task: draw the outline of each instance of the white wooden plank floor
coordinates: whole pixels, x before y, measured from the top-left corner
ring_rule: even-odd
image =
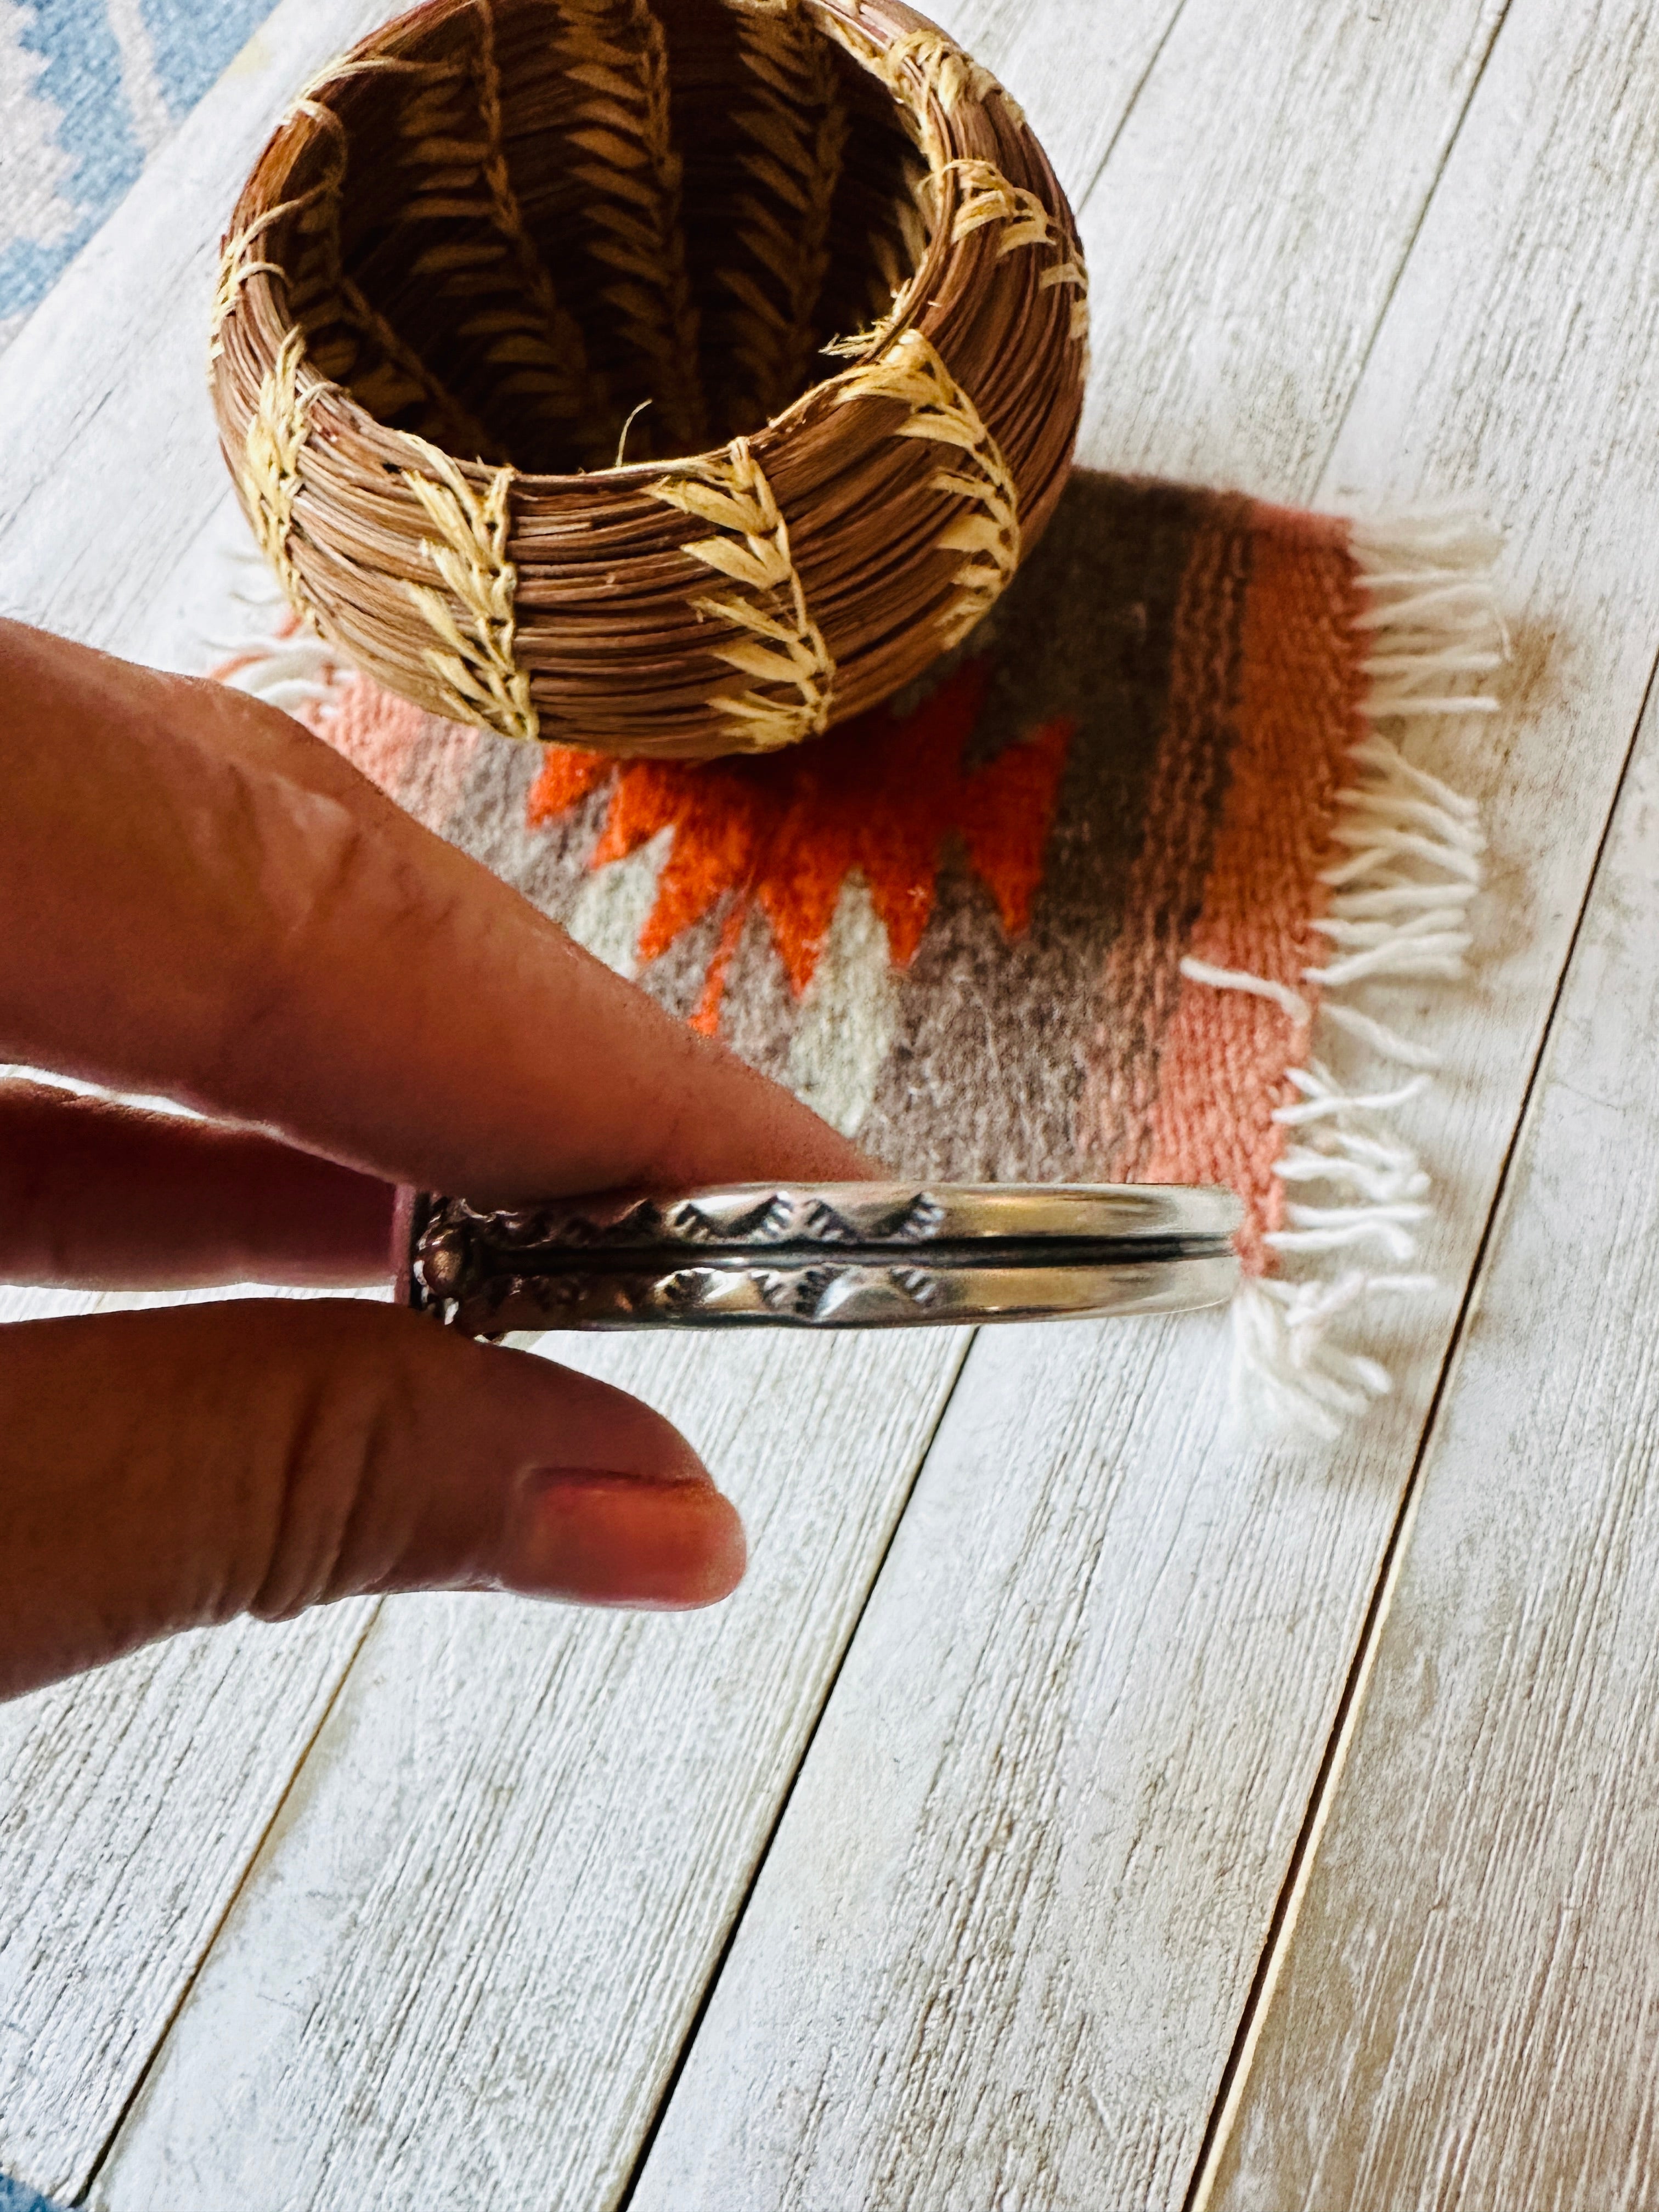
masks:
[[[0,1715],[0,2171],[108,2206],[605,2206],[1602,2204],[1648,2203],[1658,1971],[1648,1962],[1651,1529],[1637,1492],[1656,1425],[1642,1315],[1651,1314],[1654,767],[1638,758],[1581,933],[1583,910],[1659,643],[1659,40],[1639,0],[1261,0],[962,1],[946,19],[1024,97],[1083,210],[1097,303],[1086,459],[1366,508],[1466,491],[1509,532],[1502,584],[1518,642],[1505,718],[1481,743],[1434,727],[1411,742],[1486,805],[1496,860],[1476,987],[1433,1005],[1401,988],[1398,1018],[1435,1025],[1449,1064],[1414,1130],[1440,1180],[1440,1303],[1395,1327],[1401,1389],[1366,1431],[1326,1455],[1261,1449],[1230,1427],[1212,1320],[995,1333],[961,1346],[599,1347],[583,1359],[671,1407],[739,1492],[757,1535],[751,1581],[731,1608],[693,1623],[596,1621],[476,1600],[422,1600],[179,1646]],[[120,649],[187,662],[224,512],[197,366],[209,240],[268,116],[313,61],[377,11],[355,0],[284,0],[253,63],[215,94],[0,367],[0,605]],[[134,375],[122,317],[151,335]]]

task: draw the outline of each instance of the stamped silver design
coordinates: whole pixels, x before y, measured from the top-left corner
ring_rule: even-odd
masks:
[[[457,1199],[405,1192],[400,1209],[407,1243],[402,1289],[406,1303],[471,1335],[490,1338],[552,1329],[780,1326],[819,1329],[908,1327],[1171,1310],[1220,1303],[1232,1293],[1239,1272],[1231,1242],[1241,1209],[1228,1191],[1158,1186],[842,1184],[732,1186],[662,1196],[553,1201],[541,1206],[489,1210]]]

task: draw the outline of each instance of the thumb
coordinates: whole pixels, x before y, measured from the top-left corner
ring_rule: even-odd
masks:
[[[735,1587],[745,1562],[741,1522],[675,1429],[626,1394],[536,1358],[467,1341],[416,1316],[353,1301],[269,1300],[26,1323],[0,1331],[0,1696],[16,1694],[179,1630],[247,1613],[274,1620],[352,1594],[426,1588],[500,1589],[598,1604],[682,1607],[714,1601]]]

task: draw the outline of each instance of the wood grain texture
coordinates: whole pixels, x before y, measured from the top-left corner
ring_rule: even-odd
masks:
[[[315,1626],[237,1621],[223,1632],[179,1636],[87,1677],[0,1705],[0,2159],[7,2175],[58,2198],[78,2193],[88,2174],[87,2148],[110,2133],[289,1785],[300,1747],[313,1736],[376,1609],[367,1600],[334,1607]],[[185,1293],[94,1292],[0,1285],[0,1324],[235,1298],[339,1295],[245,1284]],[[221,1715],[253,1691],[264,1725],[220,1733]],[[41,1071],[10,1065],[5,1076],[38,1077]]]
[[[1019,101],[1074,207],[1083,203],[1188,0],[1116,0],[1109,10],[1094,0],[935,0],[921,10],[946,28],[969,52],[989,66]]]
[[[143,2175],[166,2172],[175,2185],[185,2154],[170,2131],[180,2113],[204,2109],[204,2100],[188,2086],[204,2078],[200,2069],[211,2065],[216,2088],[225,2065],[225,2045],[208,2038],[198,2043],[185,2040],[191,2035],[194,2005],[187,2010],[175,2048],[182,2055],[174,2064],[174,2051],[168,2051],[153,2100],[147,2100],[143,2110],[157,2116],[149,2123],[149,2153],[136,2148],[129,2165],[125,2148],[113,2162],[107,2182],[111,2202],[120,2202],[127,2173],[139,2176],[131,2185],[136,2192],[151,2185]],[[284,2125],[269,2100],[279,2070],[254,2069],[251,2063],[246,2079],[252,2081],[256,2073],[261,2127],[250,2134],[240,2124],[209,2141],[200,2140],[187,2128],[182,2141],[188,2143],[198,2170],[213,2182],[216,2159],[241,2160],[243,2153],[234,2147],[238,2141],[262,2143],[282,2139]],[[611,2093],[636,2119],[645,2107],[639,2103],[640,2081],[659,2080],[684,2015],[671,2010],[662,2017],[666,2032],[659,2047],[645,2046],[635,2077],[612,2084]],[[1213,1384],[1216,1344],[1212,1335],[1203,1340],[1191,1336],[1184,1353],[1171,1356],[1171,1366],[1184,1377],[1195,1374],[1203,1378],[1198,1391],[1198,1402],[1207,1408],[1212,1430],[1219,1416]],[[1355,1575],[1334,1592],[1334,1601],[1339,1619],[1332,1643],[1344,1651],[1352,1645],[1361,1577]],[[1316,1686],[1305,1686],[1301,1705],[1304,1734],[1295,1745],[1304,1768],[1315,1755],[1323,1707]],[[325,1824],[330,1838],[349,1831],[357,1816],[357,1807],[341,1802],[341,1808],[329,1812]],[[1247,1911],[1237,1922],[1235,1939],[1241,1954],[1247,1954],[1255,1936]],[[236,1987],[237,1960],[228,1946],[222,1960],[215,1960],[215,1972],[224,1972],[228,1987]],[[592,2141],[613,2160],[618,2155],[617,2143],[597,2129]],[[1155,1913],[1165,1913],[1175,1906],[1175,1893],[1161,1892],[1152,1905]],[[1123,1377],[1109,1361],[1103,1378],[1109,1396]],[[1206,2063],[1215,2063],[1214,2012],[1212,2008],[1210,2036],[1203,2040]],[[1154,1444],[1148,1454],[1148,1465],[1167,1465],[1164,1445]],[[325,2025],[330,2014],[325,2009],[315,2032],[322,2046],[326,2047],[331,2032]],[[419,2161],[412,2153],[410,2162],[398,2172],[406,2184]],[[339,2132],[348,2146],[357,2138],[343,2119]],[[1202,1756],[1207,1747],[1201,1735],[1194,1741],[1195,1756]],[[1127,1510],[1145,1522],[1139,1498]],[[139,2145],[142,2119],[136,2122],[131,2142]],[[246,2168],[240,2164],[235,2169],[245,2185],[247,2179]],[[364,2144],[364,2156],[375,2154],[372,2138]],[[1069,1448],[1061,1453],[1062,1464],[1073,1464]],[[196,2071],[186,2067],[185,2057],[195,2053]],[[1045,1367],[1038,1371],[1045,1380],[1052,1380],[1053,1369]],[[1306,1557],[1322,1558],[1323,1545],[1316,1547]],[[385,2170],[376,2169],[381,2186],[388,2185]],[[414,2063],[420,2047],[414,2043],[408,2063]],[[165,2163],[155,2148],[159,2142],[165,2148]],[[434,2124],[442,2124],[442,2111],[434,2113]],[[1037,1460],[1032,1471],[1042,1471],[1044,1463]],[[1184,1455],[1178,1455],[1175,1464],[1185,1464]],[[435,2142],[436,2134],[423,2140]]]
[[[1419,491],[1477,489],[1511,532],[1503,589],[1516,624],[1510,710],[1481,743],[1425,729],[1413,742],[1485,801],[1495,845],[1478,988],[1435,1004],[1413,988],[1379,994],[1377,1008],[1409,1031],[1431,1021],[1449,1066],[1412,1124],[1441,1186],[1432,1252],[1448,1288],[1437,1307],[1400,1322],[1403,1386],[1376,1427],[1326,1458],[1261,1455],[1239,1447],[1193,1377],[1188,1328],[1141,1343],[1112,1332],[1066,1375],[1057,1340],[977,1343],[763,1871],[635,2197],[636,2212],[705,2207],[1182,2204],[1320,1762],[1452,1322],[1455,1287],[1468,1277],[1651,665],[1659,579],[1659,389],[1651,35],[1638,9],[1516,0],[1360,380],[1323,487],[1377,505]],[[1287,2079],[1283,2130],[1249,2204],[1392,2203],[1386,2181],[1344,2195],[1340,2164],[1303,2198],[1289,2142],[1316,2101],[1363,2104],[1371,2075],[1325,2063],[1313,2051]],[[1262,274],[1239,270],[1203,314],[1246,314]],[[1329,1973],[1360,1972],[1365,1937],[1333,1922]],[[1290,410],[1279,489],[1292,492],[1303,432]],[[1435,1889],[1414,1907],[1443,1925],[1458,1899]],[[1401,113],[1367,156],[1397,159]],[[1449,1821],[1460,1771],[1454,1747],[1443,1770]],[[1100,190],[1122,190],[1127,132]],[[1328,118],[1324,127],[1350,161],[1365,157]]]
[[[1187,0],[1081,219],[1094,313],[1088,420],[1098,465],[1242,487],[1255,495],[1305,500],[1312,491],[1460,116],[1503,16],[1507,0],[1425,8],[1419,0],[1374,0],[1368,7],[1331,7],[1323,0],[1282,0],[1267,10],[1217,0]]]
[[[1307,2206],[1636,2208],[1656,2201],[1654,2088],[1659,2017],[1653,1800],[1659,1534],[1650,1485],[1659,1418],[1652,1350],[1659,1129],[1652,1066],[1659,1031],[1659,721],[1650,703],[1567,981],[1456,1376],[1424,1469],[1413,1531],[1358,1724],[1207,2201],[1227,2212]],[[1516,171],[1546,177],[1562,212],[1554,230],[1516,222],[1493,179],[1474,218],[1498,272],[1526,300],[1512,333],[1469,331],[1448,368],[1485,379],[1499,349],[1516,364],[1514,396],[1494,408],[1502,435],[1535,453],[1590,392],[1601,403],[1583,439],[1581,480],[1540,486],[1546,524],[1571,530],[1593,501],[1606,515],[1586,599],[1653,527],[1651,462],[1632,453],[1627,431],[1659,404],[1652,355],[1659,337],[1659,31],[1638,6],[1553,9],[1530,4],[1494,65]],[[1650,665],[1659,638],[1655,577],[1644,569],[1622,658]],[[1585,638],[1555,639],[1555,685],[1595,714]],[[1609,321],[1624,326],[1616,363],[1596,367]],[[1542,82],[1562,88],[1559,102],[1528,97]]]
[[[1410,2212],[1502,2205],[1516,2212],[1635,2212],[1659,2198],[1655,2099],[1659,2074],[1659,1836],[1652,1815],[1659,1747],[1659,1387],[1652,1329],[1659,1297],[1659,719],[1650,714],[1571,975],[1451,1403],[1426,1466],[1414,1532],[1376,1654],[1373,1679],[1211,2202],[1227,2212],[1376,2204]]]
[[[0,363],[0,605],[6,611],[161,665],[198,669],[215,655],[208,641],[233,623],[226,556],[242,532],[216,451],[200,371],[217,232],[261,137],[306,76],[384,12],[362,0],[284,0],[226,81],[207,99],[34,317]],[[235,1886],[278,1789],[310,1736],[313,1707],[292,1686],[309,1679],[325,1697],[344,1662],[334,1624],[289,1630],[280,1661],[267,1640],[199,1639],[161,1660],[100,1675],[52,1696],[43,1741],[64,1743],[65,1790],[75,1770],[74,1743],[115,1737],[160,1747],[60,1819],[49,1793],[12,1820],[0,1881],[19,1904],[9,1937],[19,1958],[52,1958],[61,1971],[33,1973],[10,1993],[12,2075],[0,2072],[0,2166],[55,2191],[77,2190]],[[1095,42],[1099,83],[1073,108],[1088,132],[1115,118],[1176,2],[1147,0]],[[1023,9],[988,0],[969,26],[978,50],[996,65],[1029,24]],[[77,1902],[105,1862],[127,1864],[131,1875],[114,1929],[82,1915]],[[118,1304],[44,1292],[7,1298],[8,1319]],[[26,1741],[33,1707],[16,1709]],[[224,1848],[196,1848],[204,1830]]]
[[[0,2164],[8,2174],[65,2202],[85,2185],[91,2149],[107,2136],[289,1784],[298,1750],[310,1740],[354,1655],[374,1607],[354,1601],[302,1626],[241,1623],[216,1634],[192,1634],[137,1654],[87,1683],[64,1684],[0,1708]],[[224,1727],[222,1714],[256,1702],[263,1727]]]
[[[1326,1463],[1252,1451],[1226,1436],[1213,1337],[1203,1322],[987,1336],[896,1547],[636,2202],[861,2204],[872,2176],[896,2202],[1066,2203],[1178,2202],[1323,1745],[1453,1310],[1451,1295],[1401,1328],[1407,1384],[1373,1433]],[[1437,1253],[1453,1283],[1466,1273],[1641,688],[1637,621],[1653,595],[1651,329],[1629,312],[1601,239],[1584,276],[1555,248],[1581,228],[1599,122],[1574,95],[1579,173],[1534,179],[1514,160],[1515,92],[1493,109],[1485,85],[1454,162],[1432,283],[1389,316],[1331,482],[1367,495],[1485,483],[1520,530],[1510,591],[1529,611],[1514,714],[1486,756],[1427,732],[1421,743],[1494,799],[1508,905],[1482,980],[1449,1024],[1450,1079],[1419,1128],[1450,1186]],[[528,1882],[496,1880],[533,1832],[534,1808],[492,1857],[458,1815],[445,1906],[400,1921],[402,1885],[367,1939],[352,1917],[366,1873],[311,1897],[283,1871],[349,1852],[377,1802],[342,1759],[311,1771],[189,2003],[104,2179],[107,2202],[307,2200],[287,2147],[318,2164],[325,2136],[358,2191],[371,2170],[386,2203],[420,2202],[473,2158],[505,2206],[563,2158],[610,2187],[661,2081],[718,1940],[717,1859],[740,1875],[761,1826],[714,1835],[699,1917],[661,1910],[654,1924],[684,1948],[680,1996],[659,1983],[620,2060],[598,2024],[625,2019],[638,1954],[593,1942],[579,1996]],[[1303,415],[1268,406],[1287,362],[1256,306],[1273,270],[1205,268],[1183,339],[1202,358],[1209,322],[1255,330],[1259,353],[1232,385],[1241,426],[1282,422],[1282,446],[1221,451],[1211,469],[1291,496],[1315,489]],[[1251,95],[1328,145],[1334,192],[1358,162],[1434,173],[1413,149],[1451,132],[1408,70],[1409,111],[1382,110],[1359,156],[1346,115],[1301,106],[1260,70]],[[509,1911],[525,1917],[542,1978],[520,1984],[503,2051],[531,2050],[536,2070],[488,2104],[491,1983],[517,1965],[498,1934]],[[1157,167],[1120,172],[1125,134],[1102,187],[1124,214],[1142,197],[1172,226],[1207,219]],[[1212,133],[1244,153],[1212,186],[1267,199],[1275,189],[1231,90]],[[1319,420],[1334,429],[1368,332],[1333,341]],[[624,1822],[584,1829],[604,1876],[619,1886],[641,1876]],[[1528,355],[1539,327],[1578,331],[1570,408],[1538,409],[1565,374],[1559,350]],[[401,1677],[354,1745],[409,1727],[417,1686]],[[452,2008],[428,2008],[410,1961],[438,1947]],[[596,1789],[619,1790],[623,1748],[611,1738],[585,1754]],[[1559,694],[1543,630],[1566,627],[1574,694]],[[453,1798],[484,1832],[499,1801],[458,1780]],[[1506,241],[1543,304],[1484,258]],[[1516,220],[1498,239],[1467,211],[1503,199]],[[326,2000],[269,2030],[297,1984]],[[381,2073],[354,2072],[350,2027],[381,2057]],[[362,1942],[382,1961],[378,1977],[351,1978]],[[355,2085],[355,2105],[331,2087],[330,2053]],[[763,1673],[728,1692],[740,1717]],[[422,1869],[438,1857],[417,1805]]]
[[[1352,1461],[1332,1470],[1225,1449],[1225,1323],[1194,1322],[988,1333],[977,1342],[816,1740],[633,2202],[637,2212],[730,2208],[1159,2205],[1178,2202],[1328,1721],[1335,1670],[1358,1631],[1376,1472]]]
[[[728,1604],[692,1619],[598,1614],[477,1598],[388,1601],[99,2179],[94,2202],[112,2207],[392,2207],[434,2201],[598,2207],[615,2201],[787,1788],[961,1359],[961,1333],[808,1341],[776,1337],[586,1343],[580,1363],[671,1409],[746,1512],[753,1562],[747,1583]]]
[[[0,1706],[0,2171],[54,2198],[69,2199],[84,2187],[95,2150],[114,2127],[362,1641],[376,1607],[354,1600],[305,1622],[273,1626],[243,1620],[220,1632],[181,1636],[95,1673]],[[249,1285],[179,1295],[0,1288],[0,1323],[238,1297],[325,1295]]]

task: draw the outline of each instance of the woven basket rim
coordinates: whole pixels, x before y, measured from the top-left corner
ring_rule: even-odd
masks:
[[[226,249],[248,219],[258,222],[270,212],[264,204],[248,205],[265,161],[288,133],[291,135],[283,182],[327,127],[307,108],[325,106],[327,94],[360,72],[363,64],[386,56],[458,12],[458,0],[419,0],[421,3],[377,27],[310,79],[277,128],[240,197],[221,246]],[[781,412],[745,436],[763,465],[773,447],[849,373],[879,356],[908,327],[927,331],[926,320],[914,313],[915,302],[943,291],[952,242],[943,211],[907,289],[908,297],[856,352],[838,356],[842,365],[799,392]],[[714,462],[727,447],[723,441],[684,453],[629,462],[599,470],[541,471],[514,465],[516,479],[527,495],[602,490]],[[882,33],[870,42],[888,52],[905,33],[938,32],[938,26],[902,0],[879,0],[883,12],[854,0],[801,0],[821,29],[827,18],[857,33]],[[301,359],[307,373],[329,389],[331,403],[368,437],[384,432],[404,438],[367,408],[350,388],[323,375],[311,361],[308,337],[301,328]],[[490,463],[444,448],[452,462],[474,482],[483,482],[495,472]],[[837,41],[888,93],[896,112],[904,112],[904,100],[854,46]],[[921,78],[918,95],[935,110],[935,129],[949,121],[935,88]],[[926,301],[936,322],[944,311],[936,295]],[[269,271],[261,269],[248,282],[272,281]],[[944,176],[952,165],[933,169],[929,173]]]
[[[710,40],[717,16],[737,22],[736,82],[693,43],[683,80],[650,0],[426,0],[319,73],[268,142],[238,199],[222,255],[210,361],[222,442],[247,514],[295,610],[360,665],[430,710],[520,736],[677,756],[794,744],[899,689],[983,617],[1045,525],[1063,483],[1081,407],[1087,290],[1073,220],[1043,151],[996,80],[903,0],[654,0],[678,38]],[[718,301],[771,186],[703,152],[681,217],[680,163],[667,118],[683,88],[706,150],[712,100],[753,137],[754,102],[782,100],[763,127],[840,131],[848,166],[791,170],[784,181],[824,176],[816,219],[839,223],[833,269],[819,240],[784,353],[765,351]],[[356,240],[412,240],[382,313],[376,264],[343,260],[341,210],[353,205],[349,150],[386,132],[386,167],[364,173]],[[586,195],[548,235],[577,262],[541,264],[514,180],[519,161],[544,222],[559,161]],[[428,266],[470,272],[446,302],[434,363],[407,319]],[[644,186],[652,228],[630,216],[624,282],[580,271]],[[518,85],[580,88],[552,125],[514,125],[508,100]],[[625,441],[644,383],[657,451],[608,464],[610,440]],[[520,392],[541,389],[522,419],[526,459],[586,451],[590,466],[526,467],[514,457]],[[725,441],[675,441],[754,407],[769,419]],[[528,131],[551,127],[580,151],[538,168]],[[544,381],[468,382],[528,358]],[[410,88],[380,100],[346,88],[368,77]],[[791,392],[817,344],[836,365]],[[787,284],[789,231],[761,270]],[[596,149],[621,130],[624,160]]]

